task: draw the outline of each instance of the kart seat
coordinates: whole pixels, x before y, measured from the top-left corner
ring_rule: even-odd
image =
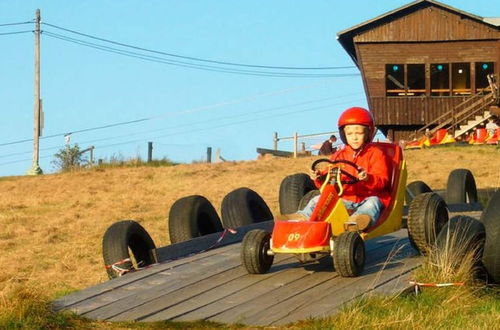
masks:
[[[368,232],[372,231],[385,221],[392,212],[396,205],[397,196],[400,177],[400,165],[403,159],[401,147],[397,144],[380,142],[374,142],[375,145],[385,154],[388,159],[388,163],[389,171],[391,174],[389,180],[389,188],[391,192],[391,197],[387,208],[384,209],[381,214],[375,225],[374,225],[367,229],[367,233]]]

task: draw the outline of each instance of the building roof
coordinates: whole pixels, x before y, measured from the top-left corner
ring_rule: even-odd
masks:
[[[353,39],[356,35],[380,25],[385,24],[392,21],[407,15],[418,10],[426,7],[433,6],[455,13],[475,21],[500,30],[500,17],[494,17],[486,18],[472,14],[433,0],[417,0],[367,21],[363,22],[352,27],[341,31],[337,33],[337,39],[348,53],[357,65],[357,59]]]

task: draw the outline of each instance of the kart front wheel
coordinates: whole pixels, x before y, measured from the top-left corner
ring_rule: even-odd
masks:
[[[356,232],[344,232],[336,238],[334,247],[333,256],[334,266],[338,274],[343,277],[355,277],[360,275],[364,269],[365,259],[365,247],[364,242],[360,235]]]
[[[267,272],[270,268],[274,260],[274,256],[268,254],[268,250],[270,250],[270,242],[271,234],[265,230],[258,229],[250,231],[245,235],[242,243],[241,258],[243,266],[244,266],[249,274],[262,274]]]

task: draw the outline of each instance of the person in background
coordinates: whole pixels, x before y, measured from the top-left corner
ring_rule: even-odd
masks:
[[[335,135],[331,135],[329,139],[323,142],[323,143],[319,151],[318,155],[328,156],[334,153],[337,149],[337,148],[333,146],[337,139]]]
[[[488,119],[488,122],[485,127],[488,132],[491,136],[495,134],[496,130],[499,126],[495,123],[495,118],[492,117]]]

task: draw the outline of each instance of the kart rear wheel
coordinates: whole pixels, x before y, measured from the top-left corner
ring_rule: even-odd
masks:
[[[299,203],[298,210],[303,210],[312,198],[316,196],[320,195],[320,191],[316,189],[308,192],[302,197]]]
[[[450,255],[450,262],[453,262],[455,267],[459,266],[463,259],[471,251],[475,251],[476,265],[477,267],[479,265],[484,245],[485,235],[485,226],[478,220],[468,216],[459,215],[452,218],[443,226],[436,239],[436,247],[441,255]]]
[[[271,234],[265,230],[257,229],[249,231],[245,236],[242,243],[241,258],[242,264],[249,274],[262,274],[267,272],[270,268],[274,259],[274,255],[268,255],[267,251],[270,249],[270,242]]]
[[[172,206],[169,212],[168,223],[168,230],[171,244],[189,240],[193,238],[222,231],[223,229],[219,216],[211,203],[205,197],[198,195],[191,195],[177,200]]]
[[[290,214],[296,212],[299,208],[299,204],[303,196],[310,191],[316,189],[314,183],[308,175],[304,173],[297,173],[286,177],[281,181],[279,192],[279,206],[281,214]]]
[[[120,276],[133,269],[137,269],[143,267],[153,264],[157,262],[156,249],[155,245],[152,239],[145,229],[138,223],[132,220],[124,220],[112,224],[106,231],[103,237],[102,245],[103,257],[109,279]]]
[[[360,275],[364,269],[365,259],[365,247],[364,242],[360,235],[356,232],[350,232],[346,231],[339,235],[335,240],[333,255],[334,267],[338,274],[343,277],[355,277]]]
[[[410,205],[411,201],[418,195],[422,193],[431,192],[432,192],[432,190],[425,182],[421,181],[414,181],[410,183],[409,183],[406,188],[406,205]]]
[[[475,180],[471,171],[467,169],[456,169],[450,172],[447,183],[446,198],[447,203],[449,204],[470,203],[474,203],[478,202],[477,190]]]
[[[482,261],[490,278],[496,283],[500,283],[500,243],[499,245],[500,237],[500,191],[497,191],[489,201],[487,207],[483,212],[480,221],[484,224],[486,236]]]
[[[265,221],[272,220],[273,216],[268,206],[261,196],[256,192],[248,188],[240,188],[231,192],[225,196],[222,202],[221,207],[222,225],[223,223],[224,228],[236,228],[242,226]]]
[[[432,192],[419,194],[414,198],[409,207],[407,220],[408,234],[410,238],[410,242],[412,241],[417,249],[421,254],[426,255],[435,242],[437,236],[443,227],[448,221],[448,211],[445,201],[437,194]]]

